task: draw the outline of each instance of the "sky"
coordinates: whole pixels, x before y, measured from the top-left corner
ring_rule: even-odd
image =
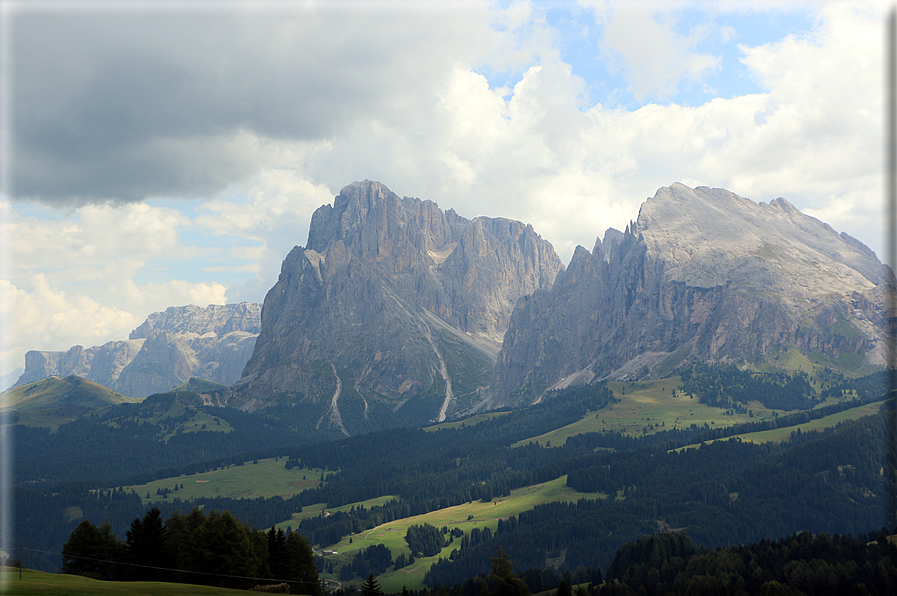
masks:
[[[803,211],[855,237],[883,256],[883,33],[889,2],[681,1],[318,2],[147,1],[63,2],[0,0],[0,239],[0,377],[17,373],[28,350],[59,350],[123,339],[151,313],[176,305],[262,302],[290,248],[306,243],[311,214],[354,180],[379,180],[399,195],[431,200],[466,217],[501,216],[531,223],[567,263],[578,244],[591,249],[609,226],[623,230],[644,200],[671,183],[724,188],[760,203],[783,197]]]

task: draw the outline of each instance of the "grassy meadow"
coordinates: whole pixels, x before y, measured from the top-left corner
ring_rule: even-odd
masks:
[[[737,435],[718,440],[736,439],[759,444],[769,442],[781,442],[789,439],[791,434],[799,430],[803,432],[820,431],[848,420],[854,420],[878,413],[885,403],[881,401],[856,407],[815,420],[791,426]],[[695,448],[699,445],[691,445],[682,449]]]
[[[497,527],[498,521],[531,509],[540,504],[562,501],[572,502],[585,498],[608,498],[604,493],[580,493],[566,486],[566,475],[548,482],[514,490],[509,496],[496,498],[489,502],[476,501],[435,511],[425,514],[394,521],[346,538],[327,549],[340,553],[332,556],[337,567],[350,561],[356,551],[377,544],[383,544],[390,548],[394,557],[403,552],[411,554],[404,537],[410,525],[429,524],[439,528],[446,526],[450,530],[458,527],[467,534],[474,528],[489,528],[493,530]],[[390,571],[377,578],[386,593],[401,592],[403,584],[410,589],[423,589],[423,575],[439,557],[447,558],[453,549],[459,547],[461,538],[457,537],[436,556],[419,558],[412,564],[397,571]],[[338,578],[322,574],[325,578],[335,582]]]
[[[499,412],[489,412],[475,415],[461,420],[442,423],[427,427],[422,430],[431,431],[435,431],[443,429],[447,429],[464,428],[468,426],[472,426],[491,419],[509,414],[511,412],[505,411]]]
[[[767,409],[756,401],[747,406],[754,413],[753,417],[730,410],[702,404],[697,398],[678,390],[681,383],[679,376],[656,380],[633,382],[609,382],[608,386],[619,402],[596,412],[589,412],[579,420],[559,429],[516,443],[516,447],[533,441],[542,445],[562,446],[570,436],[590,432],[615,431],[634,436],[678,428],[687,428],[694,424],[699,426],[724,427],[736,424],[764,420],[782,411]]]
[[[373,507],[382,505],[399,497],[387,495],[358,502],[352,503],[337,507],[327,507],[325,503],[318,503],[303,507],[303,511],[299,513],[294,513],[291,518],[275,525],[277,528],[286,530],[287,526],[296,527],[303,520],[321,516],[322,514],[326,516],[330,513],[342,511],[348,511],[355,507],[362,507],[366,509]]]
[[[235,498],[266,498],[276,496],[288,498],[305,490],[320,486],[323,470],[297,467],[290,470],[285,469],[286,458],[260,459],[256,463],[248,462],[241,466],[233,465],[206,472],[157,480],[145,484],[125,486],[125,490],[136,492],[146,504],[177,498],[183,500],[220,497]],[[159,489],[168,489],[172,491],[166,499],[155,493]]]

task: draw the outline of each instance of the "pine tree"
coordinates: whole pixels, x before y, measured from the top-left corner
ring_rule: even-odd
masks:
[[[163,523],[160,510],[154,507],[147,512],[142,519],[138,518],[134,520],[126,534],[126,543],[124,555],[125,561],[135,566],[128,568],[127,577],[133,580],[152,580],[169,579],[159,575],[165,573],[158,570],[170,567],[170,561],[166,547],[167,531]],[[146,569],[151,566],[157,569]]]
[[[108,521],[98,528],[89,521],[83,520],[76,528],[63,546],[63,562],[62,569],[63,573],[81,575],[97,579],[109,580],[116,579],[116,563],[121,559],[122,545],[120,540],[116,538]]]
[[[322,596],[322,590],[313,553],[306,539],[297,532],[291,532],[286,540],[286,549],[291,567],[294,571],[298,583],[294,585],[297,592],[303,594],[309,594],[313,596]]]
[[[518,576],[513,573],[513,562],[507,559],[502,547],[500,546],[497,553],[497,556],[491,559],[491,563],[490,574],[487,579],[487,585],[483,589],[483,596],[530,596],[531,592],[526,583]]]
[[[278,530],[273,525],[267,534],[267,541],[268,561],[271,579],[278,580],[290,579],[291,562],[287,548],[287,540],[283,530]]]
[[[372,572],[363,583],[361,589],[361,596],[383,596],[383,592]]]

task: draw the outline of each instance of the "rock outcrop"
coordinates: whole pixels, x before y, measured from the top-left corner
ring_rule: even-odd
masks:
[[[487,385],[514,305],[520,297],[550,286],[563,266],[550,244],[539,237],[531,226],[512,220],[480,217],[469,220],[450,210],[444,213],[435,203],[396,195],[379,182],[363,181],[346,186],[330,205],[321,206],[312,217],[307,247],[295,247],[285,259],[279,279],[264,301],[261,332],[242,379],[235,387],[227,403],[252,410],[276,404],[298,404],[314,413],[316,427],[348,435],[389,425],[423,423],[478,403],[481,388]]]
[[[75,346],[64,352],[52,351],[30,351],[25,355],[26,369],[13,387],[20,386],[52,376],[64,377],[77,375],[132,397],[145,397],[154,393],[167,391],[193,377],[197,377],[228,385],[238,380],[252,352],[260,328],[261,304],[240,303],[231,305],[210,305],[204,308],[192,305],[168,308],[165,312],[151,314],[144,323],[131,332],[128,340],[116,341],[89,348]]]
[[[492,405],[526,403],[538,398],[546,389],[607,379],[667,375],[683,362],[696,359],[775,365],[775,358],[794,348],[818,364],[845,369],[884,365],[883,322],[887,271],[868,247],[816,219],[803,214],[782,198],[760,205],[725,190],[674,184],[643,203],[638,219],[621,236],[613,231],[591,251],[579,246],[568,267],[549,291],[541,291],[521,300],[513,314],[495,370],[492,386]]]

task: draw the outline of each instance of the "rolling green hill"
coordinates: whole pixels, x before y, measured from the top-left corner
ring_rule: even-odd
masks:
[[[75,375],[63,378],[51,377],[7,391],[3,395],[6,406],[20,411],[67,407],[97,408],[122,403],[135,403],[142,400],[123,395],[92,381]]]
[[[12,422],[17,425],[36,427],[48,427],[55,431],[60,426],[79,418],[86,413],[104,407],[121,404],[137,403],[142,400],[120,394],[102,385],[75,375],[71,375],[65,378],[51,377],[4,392],[0,398],[6,412],[12,412]]]
[[[760,399],[736,401],[713,393],[714,406],[703,402],[719,377],[707,373],[692,382],[696,393],[684,393],[681,378],[576,387],[554,392],[540,404],[517,410],[491,413],[420,429],[396,428],[324,443],[298,444],[297,437],[276,420],[232,409],[206,406],[196,393],[180,392],[150,396],[144,403],[110,407],[52,434],[35,435],[18,451],[32,458],[21,468],[36,479],[17,496],[28,541],[55,552],[81,519],[109,520],[120,534],[151,505],[164,511],[227,510],[253,526],[297,531],[320,551],[338,551],[318,561],[324,579],[356,586],[371,569],[357,559],[372,547],[387,548],[394,562],[374,572],[390,590],[450,584],[477,573],[501,545],[521,569],[567,568],[602,565],[622,543],[659,529],[685,528],[698,544],[710,546],[773,537],[800,530],[839,532],[867,531],[881,526],[881,462],[870,456],[882,436],[881,385],[878,378],[828,382],[802,401],[812,407],[788,412],[763,406]],[[411,523],[439,527],[452,536],[440,554],[409,560],[404,538]],[[794,379],[769,376],[756,386],[768,392]],[[53,475],[71,483],[45,492],[38,484]],[[87,460],[98,451],[80,448],[94,443],[115,457]],[[732,385],[735,396],[756,390]]]

